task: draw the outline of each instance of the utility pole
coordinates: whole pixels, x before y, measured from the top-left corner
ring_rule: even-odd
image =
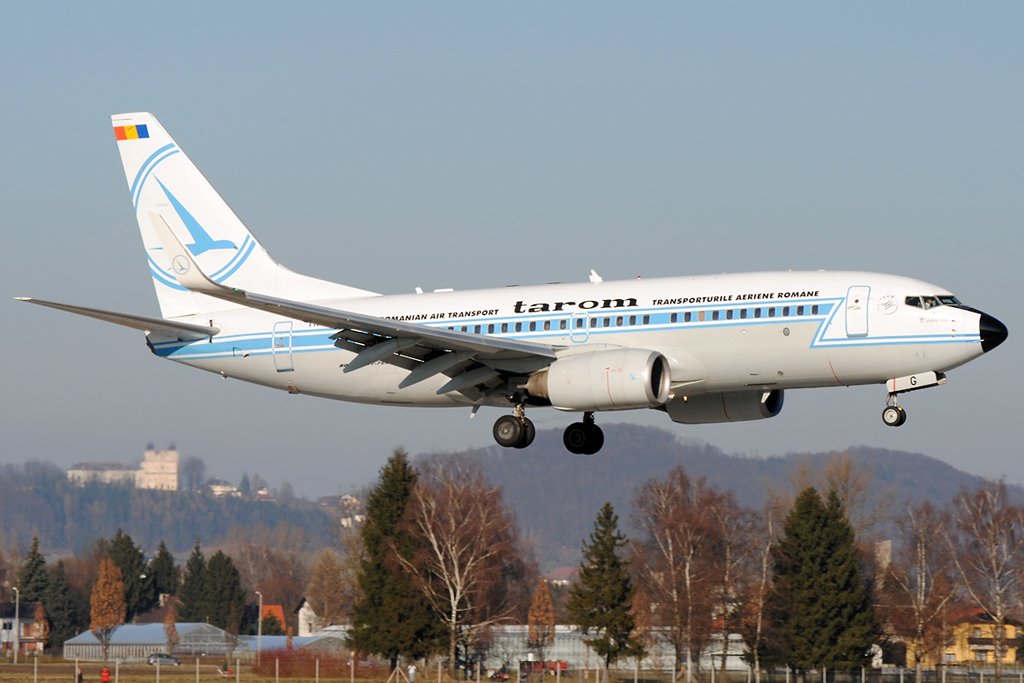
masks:
[[[260,665],[262,640],[262,618],[263,594],[259,591],[254,591],[258,596],[259,602],[259,606],[257,618],[258,622],[257,658],[257,665]]]

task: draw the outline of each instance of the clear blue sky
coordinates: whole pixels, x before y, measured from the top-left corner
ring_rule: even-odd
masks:
[[[109,120],[111,113],[151,110],[275,257],[294,270],[386,293],[582,280],[593,267],[607,279],[772,269],[853,269],[900,273],[939,284],[1007,323],[1012,336],[997,352],[949,374],[949,385],[905,397],[910,420],[898,430],[882,426],[883,387],[789,392],[782,416],[765,422],[697,427],[674,426],[660,413],[625,413],[600,419],[654,424],[731,451],[764,455],[864,444],[923,452],[975,473],[1024,483],[1021,441],[1022,235],[1024,204],[1024,7],[1019,3],[302,3],[38,3],[0,4],[0,198],[4,264],[0,274],[4,390],[0,396],[0,462],[131,460],[151,441],[205,458],[211,473],[237,482],[243,471],[257,471],[276,486],[287,477],[301,494],[318,495],[370,479],[395,445],[414,452],[488,444],[496,412],[378,408],[292,396],[158,361],[135,332],[11,301],[25,295],[154,316],[157,308]],[[566,415],[534,410],[539,428],[565,426]]]

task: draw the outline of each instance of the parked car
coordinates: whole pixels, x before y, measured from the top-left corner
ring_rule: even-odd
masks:
[[[162,666],[178,666],[182,663],[180,659],[164,653],[151,653],[147,659],[147,664],[154,666],[158,663]]]

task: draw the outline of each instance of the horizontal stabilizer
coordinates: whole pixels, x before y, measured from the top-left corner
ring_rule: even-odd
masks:
[[[205,326],[135,315],[119,313],[46,301],[32,298],[17,297],[18,300],[64,311],[143,331],[147,333],[155,333],[182,341],[203,339],[211,337],[219,333],[220,329],[216,327]]]

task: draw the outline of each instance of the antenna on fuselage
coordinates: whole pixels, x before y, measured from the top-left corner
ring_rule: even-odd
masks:
[[[603,282],[603,279],[593,268],[590,272],[589,278],[590,282],[595,284]]]

